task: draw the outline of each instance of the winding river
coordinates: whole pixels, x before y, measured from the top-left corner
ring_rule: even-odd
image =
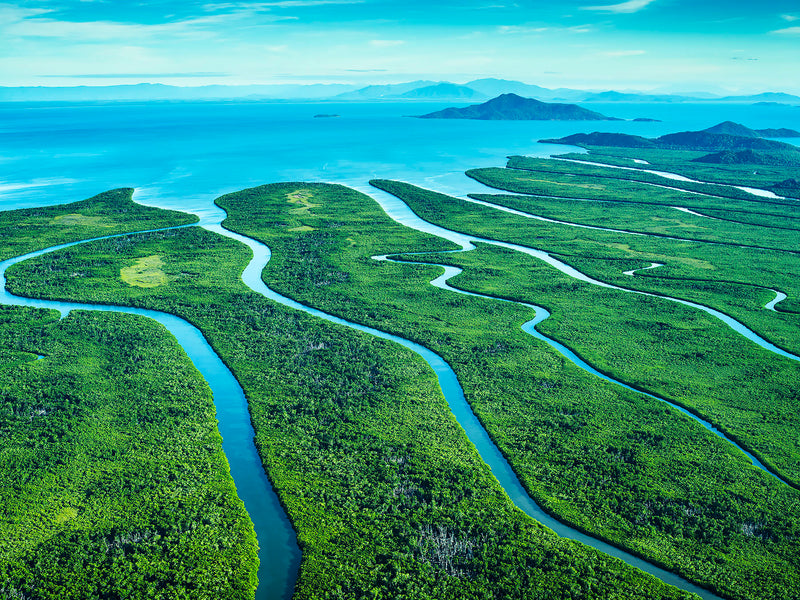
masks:
[[[10,265],[50,252],[95,240],[84,240],[30,253],[0,263],[0,303],[56,309],[63,315],[75,309],[123,312],[153,318],[166,327],[177,339],[211,387],[224,440],[223,445],[239,495],[254,522],[260,548],[259,587],[256,598],[287,598],[291,596],[299,565],[300,555],[291,526],[265,475],[253,442],[253,431],[243,391],[223,362],[213,351],[199,330],[180,318],[163,312],[119,306],[28,299],[14,296],[5,290],[5,271]],[[276,293],[262,282],[261,274],[271,255],[268,247],[250,238],[229,231],[220,226],[225,214],[221,209],[214,208],[203,215],[199,226],[246,244],[253,252],[253,258],[243,272],[242,279],[251,289],[280,304],[402,345],[420,355],[434,370],[450,408],[481,456],[515,504],[527,514],[554,530],[558,535],[580,541],[654,575],[664,581],[707,599],[717,599],[716,595],[650,563],[566,525],[544,512],[526,492],[507,462],[471,410],[453,371],[441,357],[424,347],[405,339],[328,314]],[[436,226],[421,219],[402,201],[382,191],[355,185],[376,200],[390,217],[401,224],[453,241],[464,250],[474,249],[474,242],[483,242],[513,249],[546,261],[560,271],[579,280],[604,287],[666,299],[698,308],[721,319],[745,337],[778,354],[798,359],[763,340],[744,326],[713,309],[682,300],[626,289],[594,280],[539,250],[465,235]],[[536,317],[524,325],[524,330],[546,342],[586,370],[620,385],[625,385],[604,376],[576,357],[570,358],[569,351],[535,331],[534,326],[549,315],[541,308],[530,305],[536,312]],[[447,285],[447,279],[458,273],[445,266],[445,274],[436,280],[443,288],[464,293]]]
[[[743,453],[749,459],[752,464],[781,482],[788,485],[780,476],[772,472],[756,457],[730,439],[721,431],[708,422],[679,405],[659,396],[654,395],[630,386],[599,371],[583,360],[574,352],[562,344],[540,333],[535,327],[550,316],[549,311],[542,307],[523,302],[517,302],[505,299],[463,290],[449,285],[449,280],[464,272],[461,268],[441,264],[424,262],[415,262],[404,260],[398,261],[388,255],[372,256],[372,258],[381,261],[385,260],[410,264],[437,266],[445,270],[443,274],[429,283],[435,287],[461,294],[485,299],[512,303],[527,307],[535,311],[534,318],[524,323],[520,328],[533,337],[546,343],[574,364],[583,370],[597,377],[628,390],[636,392],[665,403],[695,421],[714,434],[729,443]]]
[[[243,281],[252,289],[268,298],[286,306],[297,309],[330,322],[342,325],[400,344],[421,356],[431,367],[436,375],[444,396],[458,423],[515,505],[527,514],[550,528],[560,536],[580,541],[655,576],[665,582],[708,599],[718,599],[716,595],[642,559],[573,528],[559,521],[545,512],[528,494],[504,457],[472,411],[454,372],[444,359],[424,346],[394,335],[335,316],[305,305],[275,292],[262,281],[261,274],[271,256],[271,251],[267,246],[253,239],[225,229],[220,225],[212,225],[205,228],[246,244],[253,251],[254,257],[242,274]]]
[[[177,340],[210,387],[213,395],[223,449],[228,461],[237,492],[253,522],[259,546],[260,565],[258,572],[259,586],[256,599],[287,599],[291,597],[300,561],[300,553],[293,529],[265,473],[254,443],[254,434],[244,393],[238,382],[198,329],[186,321],[172,314],[151,310],[124,306],[31,299],[15,296],[7,291],[5,272],[12,265],[47,253],[98,240],[176,228],[161,229],[100,237],[51,247],[0,262],[0,304],[55,309],[64,317],[72,310],[91,310],[132,314],[150,318],[162,324]]]

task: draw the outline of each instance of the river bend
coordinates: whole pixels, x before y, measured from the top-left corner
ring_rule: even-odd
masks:
[[[9,266],[47,253],[98,240],[178,228],[160,229],[99,237],[55,246],[23,255],[0,262],[0,304],[58,310],[63,318],[72,310],[90,310],[133,314],[153,319],[165,327],[176,339],[211,388],[215,405],[219,431],[223,439],[222,447],[228,461],[237,492],[253,522],[259,549],[260,564],[258,572],[259,586],[255,597],[260,600],[286,600],[292,595],[300,561],[300,553],[292,527],[266,475],[254,443],[254,434],[244,393],[238,382],[198,329],[183,319],[171,314],[158,311],[124,306],[32,299],[15,296],[7,291],[5,272]]]
[[[3,288],[0,292],[1,303],[57,309],[63,315],[74,309],[115,311],[150,317],[165,325],[176,338],[212,387],[223,437],[223,448],[229,461],[237,490],[254,522],[260,547],[260,560],[258,598],[285,598],[291,595],[299,561],[295,538],[290,525],[265,475],[253,443],[253,432],[244,395],[238,383],[196,328],[174,315],[132,307],[26,299],[11,295],[5,289],[5,269],[12,264],[46,253],[94,240],[85,240],[35,252],[0,263]],[[425,347],[405,339],[328,314],[276,293],[262,282],[261,274],[271,255],[269,248],[257,241],[224,229],[220,224],[224,214],[221,210],[212,218],[203,220],[200,225],[209,230],[244,243],[253,251],[254,256],[243,272],[242,279],[251,289],[278,303],[347,327],[398,343],[420,355],[434,370],[446,399],[456,419],[513,502],[527,514],[554,530],[558,535],[580,541],[654,575],[666,582],[710,600],[718,596],[644,560],[562,523],[543,511],[527,493],[509,465],[469,407],[454,372],[442,358]],[[422,221],[399,199],[370,190],[368,194],[375,198],[391,218],[407,226],[454,241],[465,250],[474,249],[474,241],[509,247],[551,261],[555,260],[540,251],[501,242],[463,235]],[[593,280],[562,263],[555,267],[569,275],[597,285],[653,296]],[[525,324],[525,330],[552,345],[558,343],[535,332],[534,325],[550,315],[542,309],[530,305],[537,313],[536,318]],[[456,291],[446,284],[446,279],[457,273],[451,271],[440,278],[443,286]],[[692,305],[679,299],[663,298]]]
[[[463,290],[449,285],[449,280],[464,272],[461,268],[442,264],[423,262],[414,262],[406,260],[396,260],[393,256],[407,256],[407,254],[373,256],[373,260],[397,262],[404,264],[410,264],[436,266],[444,269],[444,273],[429,283],[435,287],[464,295],[525,306],[535,311],[534,318],[524,323],[520,328],[533,337],[546,343],[571,362],[583,370],[599,378],[631,391],[639,393],[664,403],[668,405],[697,422],[712,433],[729,443],[746,456],[753,465],[784,484],[789,485],[786,481],[769,469],[755,456],[730,439],[721,431],[709,422],[694,414],[685,408],[664,398],[630,386],[599,371],[586,362],[566,346],[546,336],[537,330],[536,326],[550,316],[549,311],[542,307],[527,303],[510,300]],[[654,266],[661,266],[654,262]],[[651,266],[644,269],[655,268]]]

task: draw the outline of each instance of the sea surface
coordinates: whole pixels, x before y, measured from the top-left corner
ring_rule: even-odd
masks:
[[[109,189],[133,186],[138,201],[165,207],[202,212],[219,194],[276,181],[319,181],[345,183],[364,190],[370,178],[398,179],[448,193],[460,194],[478,189],[462,172],[469,168],[503,165],[508,154],[549,155],[574,148],[541,144],[537,140],[580,132],[613,131],[646,136],[705,128],[724,120],[733,120],[753,128],[784,127],[800,129],[800,107],[777,105],[652,104],[593,104],[586,107],[619,118],[654,117],[662,122],[611,121],[607,122],[424,120],[407,116],[445,108],[449,103],[273,103],[211,102],[81,104],[17,103],[0,104],[0,210],[78,201]],[[333,118],[314,118],[319,113],[340,115]]]

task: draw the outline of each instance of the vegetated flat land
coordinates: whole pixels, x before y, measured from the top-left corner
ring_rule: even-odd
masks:
[[[0,534],[0,594],[7,598],[183,597],[252,598],[258,561],[252,524],[234,488],[216,425],[214,406],[208,386],[165,328],[141,317],[76,311],[61,321],[55,311],[2,306],[0,310]],[[0,255],[4,258],[56,244],[117,232],[179,225],[195,220],[193,216],[134,205],[130,190],[114,190],[84,201],[62,206],[0,213]]]
[[[128,232],[191,224],[198,220],[195,215],[179,212],[148,207],[134,203],[132,199],[133,188],[121,188],[102,193],[88,199],[63,205],[6,211],[0,212],[0,261],[59,244],[90,238]]]
[[[390,221],[370,199],[324,186],[309,186],[318,207],[302,215],[293,214],[287,199],[297,185],[267,186],[226,196],[217,201],[229,212],[228,227],[266,242],[275,253],[263,276],[268,285],[307,304],[418,341],[442,355],[454,368],[473,408],[535,499],[558,516],[662,563],[729,596],[741,598],[769,598],[794,593],[800,585],[795,544],[798,492],[750,466],[741,454],[694,422],[659,402],[603,382],[562,359],[556,352],[518,329],[532,315],[530,309],[503,302],[460,296],[427,284],[442,271],[430,267],[377,262],[369,257],[378,254],[421,251],[430,237],[410,231]],[[627,331],[614,319],[606,326],[619,301],[634,302],[627,294],[582,285],[527,257],[483,249],[468,253],[408,257],[409,261],[477,261],[469,271],[470,289],[514,297],[509,287],[519,279],[567,305],[574,296],[580,309],[578,322],[561,315],[553,321],[584,329],[584,336],[616,344]],[[627,362],[647,358],[641,354],[651,342],[650,324],[671,332],[679,353],[691,340],[691,334],[729,335],[711,319],[678,305],[660,306],[664,302],[636,296],[635,311],[627,320],[641,329],[627,348],[636,352]],[[791,384],[777,377],[771,384],[782,392],[795,392]],[[722,368],[725,359],[693,362],[707,369]],[[750,351],[730,335],[733,355]],[[767,524],[770,534],[752,533],[753,523]],[[688,351],[691,357],[701,353],[693,346]]]
[[[169,333],[161,326],[143,317],[76,311],[60,322],[56,311],[0,306],[0,347],[28,355],[30,359],[0,366],[0,540],[0,595],[7,598],[180,598],[197,597],[238,599],[252,597],[258,560],[253,526],[233,485],[217,428],[210,389]]]
[[[752,466],[738,450],[665,404],[590,376],[518,328],[533,312],[517,304],[457,295],[428,285],[442,268],[374,261],[375,254],[429,252],[407,260],[457,264],[466,271],[451,283],[465,289],[545,306],[553,314],[538,329],[578,351],[585,359],[618,378],[685,404],[730,431],[789,480],[797,481],[797,364],[753,346],[704,313],[674,303],[580,283],[525,255],[484,245],[470,253],[440,254],[451,245],[392,223],[368,197],[338,186],[293,183],[265,186],[228,195],[217,201],[231,215],[225,226],[266,242],[275,253],[263,277],[271,287],[308,305],[418,341],[442,355],[455,369],[470,404],[534,498],[562,519],[641,554],[733,599],[792,598],[799,590],[800,493]],[[240,245],[205,231],[190,229],[92,243],[22,264],[8,274],[14,291],[27,295],[126,303],[175,312],[199,326],[242,383],[249,397],[261,458],[298,532],[304,557],[296,597],[355,597],[374,591],[387,597],[578,597],[659,597],[673,592],[581,546],[555,539],[512,508],[454,423],[426,366],[411,352],[276,305],[248,291],[237,279],[250,253]],[[703,302],[727,311],[786,349],[798,348],[794,255],[784,246],[792,214],[777,228],[749,223],[783,215],[786,205],[742,196],[707,197],[722,212],[730,201],[744,215],[687,241],[594,231],[534,221],[392,181],[378,185],[402,197],[423,217],[453,229],[542,248],[599,279]],[[635,205],[685,206],[652,185],[635,197],[624,186],[645,184],[607,178],[608,198]],[[121,272],[157,255],[168,283],[146,288],[125,284]],[[620,228],[663,234],[663,213],[636,208]],[[684,237],[699,228],[677,211],[680,222],[668,225],[671,236]],[[761,308],[773,296],[768,286],[788,292],[779,314]],[[612,225],[625,216],[585,211],[580,218]],[[668,265],[630,277],[621,273],[652,262]],[[739,247],[727,236],[745,237],[761,248]],[[575,221],[566,204],[549,215]],[[535,179],[584,174],[535,172]]]
[[[562,540],[513,507],[452,417],[431,371],[420,357],[401,347],[275,304],[247,289],[238,278],[251,253],[239,243],[201,229],[191,228],[94,242],[25,262],[9,274],[12,287],[25,294],[145,306],[176,313],[197,325],[243,385],[249,401],[259,449],[268,474],[297,531],[303,557],[295,598],[379,597],[388,598],[484,598],[489,594],[505,598],[686,598],[691,597],[584,545]],[[299,185],[275,186],[280,209],[269,221],[271,228],[300,243],[315,242],[305,235],[333,236],[347,246],[360,246],[359,237],[348,242],[341,216],[353,221],[359,213],[346,213],[355,204],[369,207],[360,220],[365,227],[376,211],[368,197],[336,186],[309,186],[313,194],[294,194]],[[122,269],[158,254],[168,284],[147,288],[128,285],[121,276]],[[221,203],[232,210],[239,197],[257,200],[241,218],[263,224],[272,205],[260,206],[261,191],[226,197]],[[315,285],[347,280],[349,276],[322,263],[314,276]],[[318,223],[319,195],[329,207],[341,202],[342,212]],[[418,236],[418,248],[428,251],[450,247],[440,240]],[[306,198],[308,210],[297,211],[297,198]],[[407,244],[398,238],[391,249],[404,249]],[[309,217],[314,224],[298,230]]]

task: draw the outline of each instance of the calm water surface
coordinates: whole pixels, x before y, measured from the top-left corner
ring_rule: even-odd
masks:
[[[364,184],[371,178],[395,178],[453,194],[476,189],[462,174],[468,168],[503,165],[508,154],[544,155],[567,148],[536,143],[538,139],[599,130],[649,136],[707,127],[728,118],[752,127],[800,127],[800,107],[736,105],[591,105],[592,109],[621,118],[648,117],[662,119],[661,123],[625,122],[521,122],[413,119],[403,115],[420,114],[445,107],[446,103],[380,104],[271,104],[223,102],[153,103],[90,105],[0,104],[0,209],[47,205],[83,199],[105,190],[120,187],[137,187],[137,200],[166,207],[196,211],[206,207],[220,194],[275,181],[321,181]],[[339,113],[339,118],[312,118],[317,113]]]
[[[677,131],[704,128],[725,120],[733,120],[754,128],[785,127],[800,129],[800,108],[784,106],[644,105],[591,105],[592,109],[621,118],[648,117],[662,119],[661,123],[605,122],[502,122],[417,120],[406,116],[445,108],[446,103],[382,104],[269,104],[228,102],[152,103],[92,105],[0,104],[0,210],[74,202],[116,187],[136,187],[136,200],[142,203],[197,213],[211,224],[219,213],[212,200],[223,193],[275,181],[320,181],[344,183],[377,196],[381,193],[367,186],[369,178],[394,178],[455,195],[486,190],[462,174],[468,168],[503,165],[508,154],[547,155],[572,149],[536,143],[538,139],[599,130],[653,136]],[[553,528],[564,527],[543,514],[535,515]],[[516,502],[525,502],[516,488],[506,485]],[[339,118],[315,119],[317,113],[336,113]],[[493,465],[496,475],[503,478],[502,460]],[[242,462],[241,457],[228,455],[232,463]],[[270,590],[280,597],[286,590]]]

